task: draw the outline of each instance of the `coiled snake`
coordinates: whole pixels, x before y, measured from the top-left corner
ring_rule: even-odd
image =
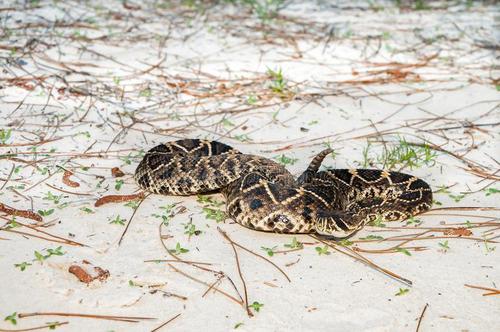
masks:
[[[226,198],[227,212],[230,217],[243,226],[256,230],[280,233],[313,233],[338,238],[350,236],[366,224],[379,218],[385,221],[403,220],[430,209],[432,202],[432,191],[427,183],[413,176],[398,172],[366,169],[333,169],[318,171],[322,161],[332,151],[328,149],[320,152],[311,162],[308,168],[296,179],[280,164],[264,157],[241,153],[228,145],[215,141],[192,139],[186,139],[159,145],[148,151],[137,168],[134,177],[139,186],[143,189],[154,193],[168,195],[189,195],[216,192],[222,192]]]

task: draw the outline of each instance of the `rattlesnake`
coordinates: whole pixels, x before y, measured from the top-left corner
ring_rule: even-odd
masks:
[[[261,156],[243,154],[228,145],[215,141],[192,139],[184,139],[156,146],[147,152],[135,171],[135,180],[142,189],[158,194],[171,195],[189,195],[216,192],[222,192],[226,198],[227,212],[230,217],[243,226],[256,230],[280,233],[313,233],[338,238],[350,236],[366,224],[379,218],[384,221],[403,220],[430,209],[432,202],[432,191],[427,183],[413,176],[398,172],[366,169],[331,169],[319,171],[322,160],[332,151],[328,149],[320,152],[311,162],[305,172],[296,179],[292,175],[283,165]]]

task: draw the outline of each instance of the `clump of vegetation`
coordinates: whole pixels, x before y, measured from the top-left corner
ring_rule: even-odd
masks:
[[[434,166],[436,162],[437,154],[429,145],[423,144],[419,145],[407,142],[405,138],[399,136],[397,144],[396,144],[391,147],[385,147],[381,154],[377,156],[375,161],[370,154],[371,143],[369,142],[362,152],[363,156],[363,160],[360,164],[364,167],[372,166],[376,163],[380,164],[384,168],[389,169],[409,167],[411,169],[426,166],[430,167]]]
[[[222,222],[226,219],[226,213],[220,208],[225,202],[218,201],[209,196],[202,195],[198,195],[197,201],[204,205],[202,209],[207,219],[215,220],[217,223]]]
[[[268,87],[273,93],[277,95],[281,98],[285,98],[289,97],[293,94],[288,85],[288,81],[285,79],[281,68],[275,70],[268,68],[267,73],[270,80]]]

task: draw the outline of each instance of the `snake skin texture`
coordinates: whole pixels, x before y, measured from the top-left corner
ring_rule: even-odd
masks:
[[[332,151],[328,149],[318,154],[311,162],[308,168],[297,179],[282,165],[269,159],[259,156],[244,154],[225,144],[215,141],[192,139],[185,139],[159,145],[148,151],[137,168],[134,177],[139,186],[146,191],[164,195],[189,195],[220,192],[226,197],[227,212],[230,217],[243,226],[256,230],[280,233],[314,233],[335,238],[344,238],[352,235],[366,224],[379,218],[383,221],[392,221],[403,220],[429,210],[432,204],[432,192],[430,186],[421,179],[403,173],[383,170],[365,169],[333,169],[318,171],[322,161]]]

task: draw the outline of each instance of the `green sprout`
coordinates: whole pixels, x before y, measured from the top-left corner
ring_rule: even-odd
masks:
[[[327,245],[322,246],[324,247],[315,247],[316,252],[317,250],[318,255],[329,255],[330,253]]]
[[[185,248],[181,247],[180,243],[177,243],[175,249],[170,249],[169,252],[174,254],[177,255],[178,255],[189,252],[189,250]]]
[[[296,237],[293,237],[292,242],[288,244],[284,244],[284,247],[292,249],[301,249],[303,248],[303,244],[302,243],[298,241]]]
[[[407,288],[399,288],[399,291],[394,295],[397,296],[401,296],[406,294],[409,293],[410,290]]]
[[[256,301],[255,301],[250,305],[248,306],[254,310],[254,311],[259,312],[260,310],[264,305],[265,304],[262,304]]]
[[[126,219],[121,218],[120,215],[117,215],[114,219],[108,218],[108,220],[110,220],[109,224],[110,224],[123,225],[121,226],[125,225]]]
[[[276,248],[278,247],[276,246],[272,247],[274,248],[263,247],[262,245],[261,249],[265,251],[266,251],[267,255],[270,257],[274,256]]]

